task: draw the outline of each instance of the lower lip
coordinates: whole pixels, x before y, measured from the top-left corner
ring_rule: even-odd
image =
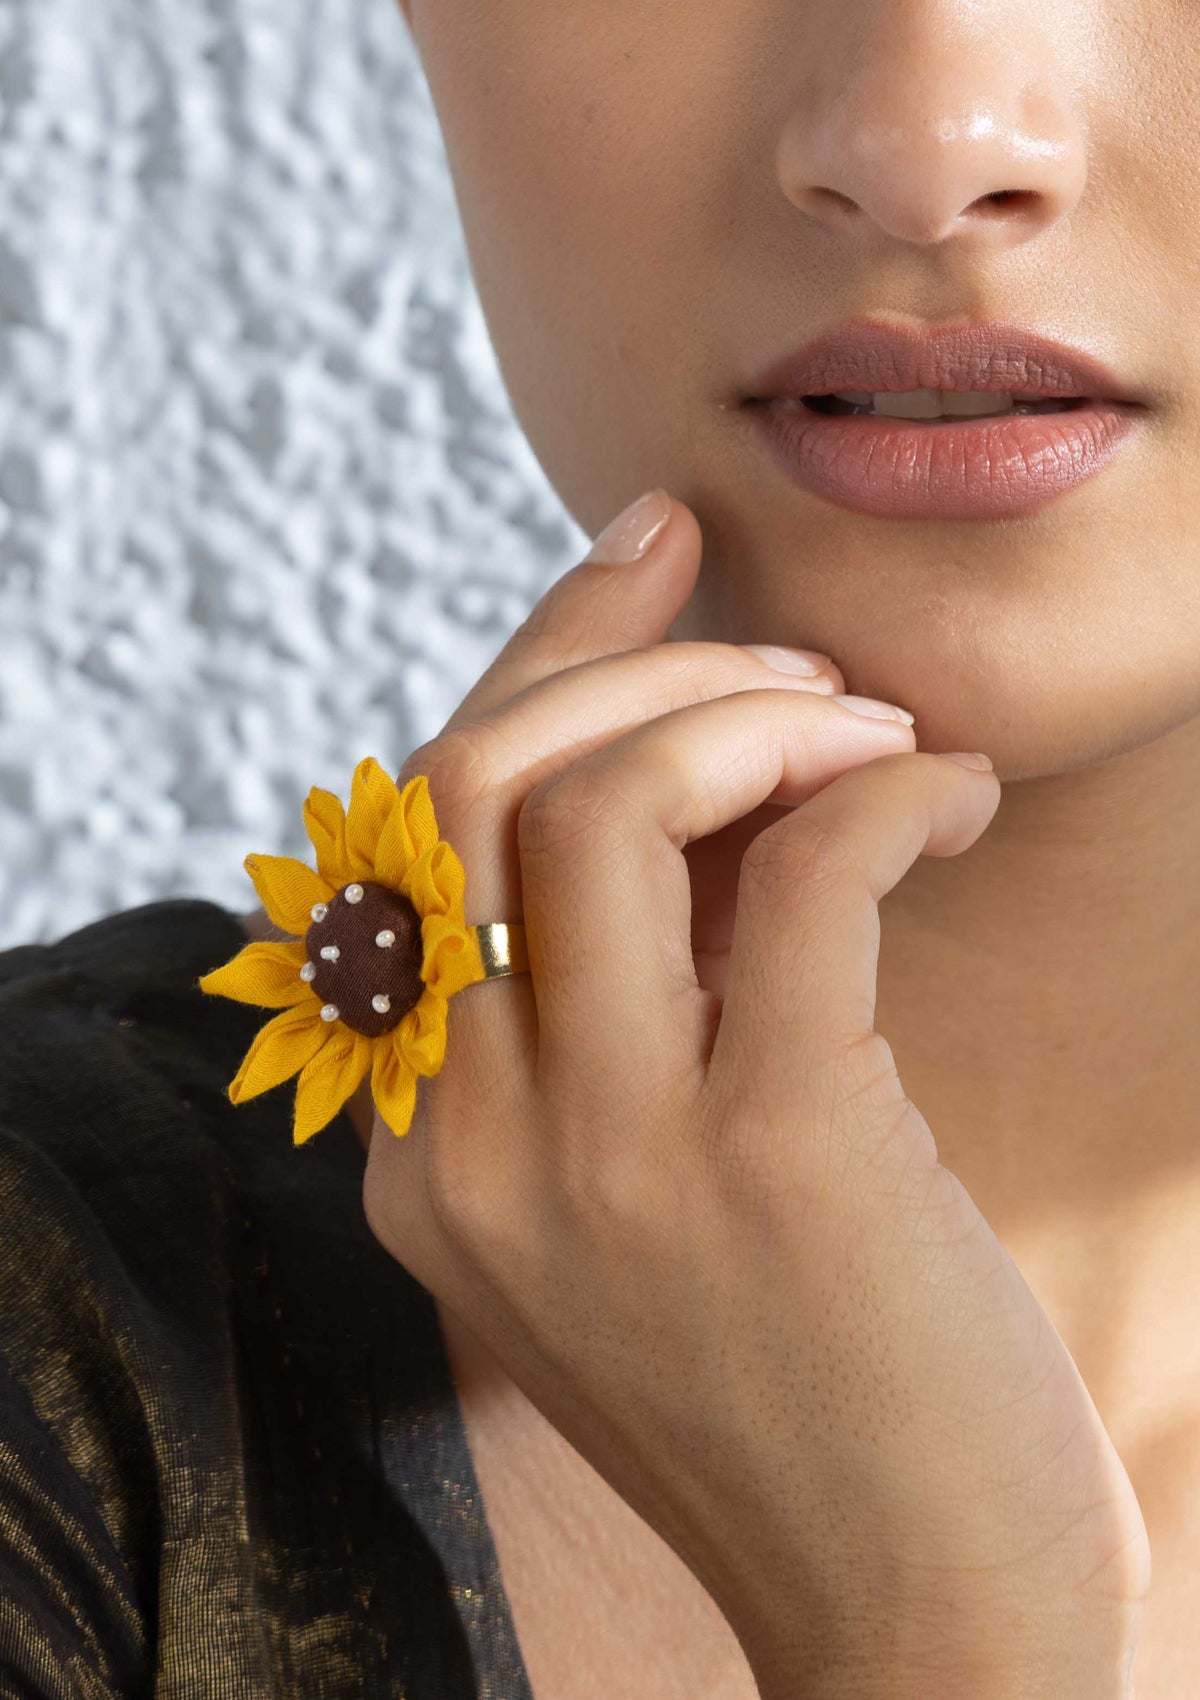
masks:
[[[794,482],[844,508],[878,517],[929,520],[991,519],[1030,513],[1100,473],[1136,429],[1146,410],[1136,405],[1095,399],[1069,411],[921,424],[872,415],[825,416],[808,407],[792,410],[761,400],[750,404],[779,466]]]

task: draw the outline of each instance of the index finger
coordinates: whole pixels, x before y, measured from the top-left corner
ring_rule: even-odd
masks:
[[[689,508],[658,487],[636,501],[599,534],[587,556],[559,578],[540,599],[441,730],[445,732],[488,715],[532,684],[568,667],[607,655],[661,643],[694,591],[702,550],[700,526]],[[417,750],[401,770],[400,785],[421,771],[421,750]],[[845,689],[840,673],[830,664],[835,691]]]
[[[677,507],[666,492],[656,488],[638,499],[597,536],[586,558],[571,568],[546,591],[442,730],[491,711],[528,685],[564,667],[608,653],[636,647],[663,635],[677,612],[674,596],[663,597],[668,589],[684,590],[683,601],[691,592],[696,574],[686,572],[692,555],[698,555],[699,526],[688,510]],[[657,566],[678,561],[679,575],[664,571],[648,574],[637,570],[652,555]]]

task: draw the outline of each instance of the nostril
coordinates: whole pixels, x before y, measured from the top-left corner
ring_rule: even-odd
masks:
[[[1009,190],[992,192],[980,198],[981,202],[1007,212],[1023,211],[1027,205],[1036,201],[1038,197],[1030,191]]]

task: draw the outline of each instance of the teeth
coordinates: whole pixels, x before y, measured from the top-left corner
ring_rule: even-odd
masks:
[[[1012,393],[992,392],[956,392],[947,390],[939,392],[942,412],[953,417],[973,417],[1012,411],[1015,399]]]
[[[805,399],[801,397],[780,397],[772,404],[781,412],[799,413],[816,411],[835,416],[850,415],[890,417],[923,422],[941,419],[983,418],[1016,414],[1060,412],[1084,406],[1086,398],[1051,397],[1001,392],[958,392],[946,390],[918,389],[910,392],[837,392]]]
[[[943,411],[941,391],[933,389],[919,389],[909,392],[892,392],[876,393],[873,397],[874,412],[885,416],[909,419],[932,419],[940,416]]]
[[[878,392],[865,399],[862,392],[839,392],[839,398],[864,406],[871,405],[875,413],[887,417],[921,420],[943,417],[977,417],[1013,412],[1014,394],[998,392],[959,392],[926,388],[905,392]]]

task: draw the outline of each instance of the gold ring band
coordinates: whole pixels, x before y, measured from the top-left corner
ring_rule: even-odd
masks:
[[[524,924],[495,922],[470,926],[467,930],[476,936],[485,978],[492,978],[530,971]]]

